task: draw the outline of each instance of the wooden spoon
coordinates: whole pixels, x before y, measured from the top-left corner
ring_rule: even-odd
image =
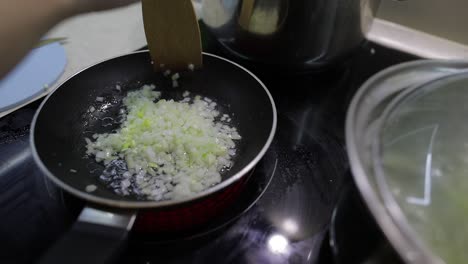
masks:
[[[191,63],[196,69],[202,66],[202,47],[200,33],[196,16],[191,0],[142,0],[144,27],[150,53],[152,58],[155,71],[163,71],[167,69],[174,71],[187,70]]]

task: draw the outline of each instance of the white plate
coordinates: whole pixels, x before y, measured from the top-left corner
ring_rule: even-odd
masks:
[[[53,43],[35,49],[30,52],[21,63],[16,66],[9,74],[0,81],[0,112],[8,111],[42,94],[55,83],[63,72],[66,65],[66,57],[64,48],[58,43]]]

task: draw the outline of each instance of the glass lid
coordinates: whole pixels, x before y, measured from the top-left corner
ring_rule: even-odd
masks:
[[[395,98],[387,106],[381,118],[380,128],[372,142],[372,161],[378,189],[388,210],[402,230],[427,248],[445,264],[468,263],[468,74],[458,74],[436,80],[407,90]]]

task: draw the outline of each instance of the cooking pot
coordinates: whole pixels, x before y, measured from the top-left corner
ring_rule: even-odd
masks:
[[[202,0],[201,16],[203,21],[221,44],[232,53],[244,59],[298,71],[317,68],[331,63],[337,59],[344,56],[360,45],[369,29],[380,0]]]

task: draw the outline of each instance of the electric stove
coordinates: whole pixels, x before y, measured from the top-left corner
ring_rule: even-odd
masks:
[[[347,107],[353,95],[362,83],[373,74],[389,66],[417,58],[370,43],[365,43],[353,54],[331,67],[319,71],[304,73],[291,73],[237,60],[225,53],[209,36],[204,36],[204,50],[221,55],[239,62],[258,75],[272,93],[278,109],[278,126],[274,141],[263,159],[256,167],[245,189],[236,203],[207,224],[182,233],[160,235],[156,233],[132,232],[118,263],[347,263],[379,263],[391,259],[393,264],[401,262],[374,222],[362,201],[352,181],[345,146],[344,128]],[[32,118],[40,102],[35,102],[1,119],[0,126],[0,263],[32,263],[73,224],[82,206],[83,202],[63,192],[42,175],[32,159],[29,138],[29,130]]]

